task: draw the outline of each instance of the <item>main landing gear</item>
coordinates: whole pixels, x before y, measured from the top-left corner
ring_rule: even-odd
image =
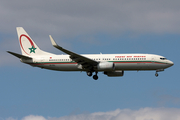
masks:
[[[97,73],[99,72],[95,72],[95,76],[94,74],[93,78],[95,80],[99,79],[98,78]]]
[[[95,75],[93,75],[93,79],[96,80],[98,79],[97,73],[99,72],[95,72]],[[88,70],[87,74],[90,78],[91,77],[93,72],[89,71]]]
[[[88,71],[87,74],[90,78],[92,76],[92,72],[90,71]]]

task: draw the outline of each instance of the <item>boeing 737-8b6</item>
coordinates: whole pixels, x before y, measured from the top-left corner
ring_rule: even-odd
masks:
[[[7,52],[19,58],[21,62],[28,64],[32,66],[37,67],[53,70],[62,71],[84,71],[86,72],[88,76],[92,76],[94,72],[93,79],[96,80],[98,79],[98,75],[97,77],[98,72],[102,72],[109,77],[122,76],[124,75],[124,71],[137,70],[135,71],[146,70],[154,70],[156,71],[155,76],[159,76],[157,72],[163,71],[167,68],[173,65],[174,63],[162,56],[151,54],[78,54],[64,48],[56,44],[56,43],[51,36],[49,36],[53,46],[63,52],[67,54],[68,55],[57,55],[43,51],[39,48],[26,32],[22,27],[16,27],[21,50],[22,54],[23,55],[8,51]]]

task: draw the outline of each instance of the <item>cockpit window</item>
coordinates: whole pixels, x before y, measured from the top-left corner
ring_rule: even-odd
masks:
[[[162,60],[167,60],[167,58],[159,58]]]

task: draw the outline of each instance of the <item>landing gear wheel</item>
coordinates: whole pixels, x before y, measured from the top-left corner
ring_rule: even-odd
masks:
[[[158,77],[158,73],[156,73],[155,76]]]
[[[92,76],[92,72],[90,71],[88,71],[87,74],[90,78]]]
[[[94,80],[97,80],[98,78],[97,74],[96,76],[95,74],[93,77]]]

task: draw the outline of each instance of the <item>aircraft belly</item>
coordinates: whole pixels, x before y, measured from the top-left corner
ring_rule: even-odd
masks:
[[[118,70],[155,70],[164,68],[166,66],[163,64],[149,63],[115,63],[115,69]]]
[[[168,64],[163,64],[151,63],[151,65],[149,65],[149,67],[151,70],[164,69],[170,66],[166,65]]]
[[[168,64],[163,64],[157,63],[151,62],[153,63],[115,63],[115,70],[151,70],[164,69],[170,66],[166,65]],[[65,64],[55,63],[51,64],[47,63],[42,63],[38,64],[32,65],[35,66],[46,69],[61,71],[85,71],[82,69],[78,68],[78,65],[76,64]]]
[[[137,66],[137,63],[116,63],[115,65],[115,69],[118,70],[137,70],[141,68],[141,69],[143,68],[146,69],[144,68],[148,69],[148,67],[146,65],[142,64],[143,65],[139,64]]]
[[[54,70],[61,71],[81,71],[81,70],[77,68],[77,64],[45,64],[43,65],[38,65],[37,67],[43,68],[46,69]]]
[[[77,68],[77,64],[69,64],[63,65],[65,64],[61,65],[62,64],[56,66],[57,70],[64,71],[79,71],[81,70]]]

